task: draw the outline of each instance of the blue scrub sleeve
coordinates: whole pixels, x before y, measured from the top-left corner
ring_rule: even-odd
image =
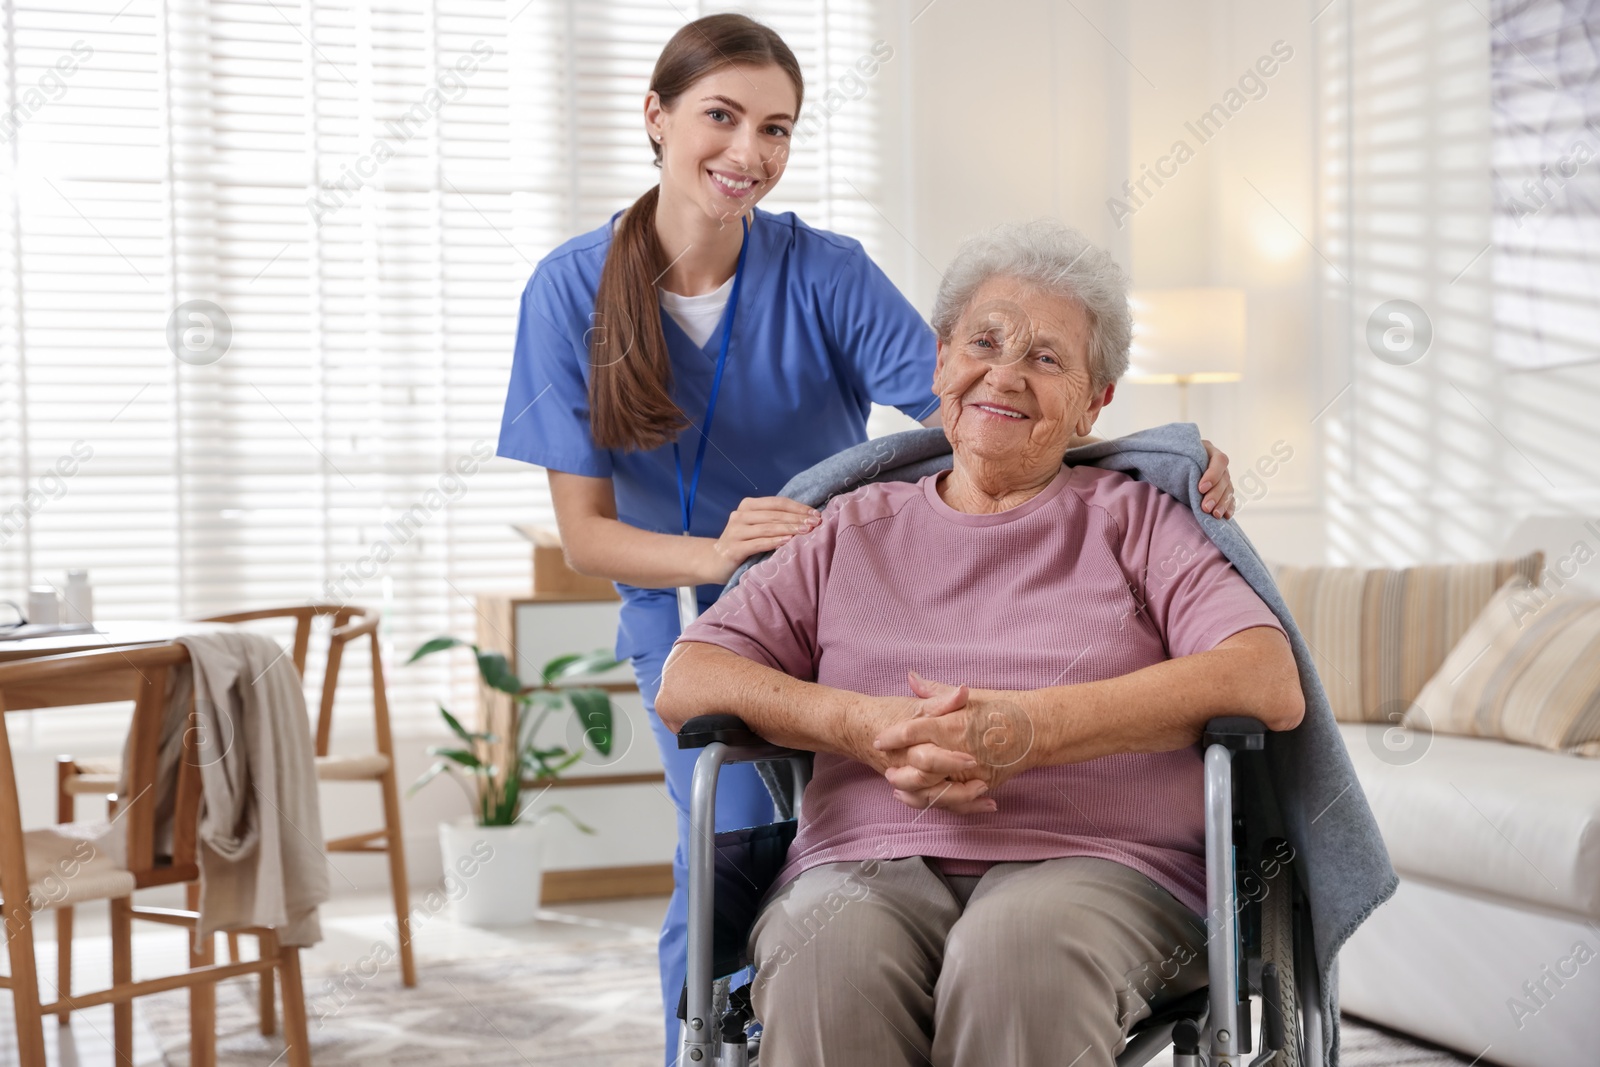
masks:
[[[846,372],[851,373],[860,392],[874,402],[895,407],[919,422],[938,409],[938,400],[931,387],[936,358],[936,340],[933,330],[859,244],[848,257],[833,289],[833,304],[829,327]]]
[[[498,455],[568,473],[597,477],[611,477],[613,464],[608,450],[596,448],[590,433],[587,384],[581,371],[588,356],[582,332],[558,327],[556,321],[588,322],[588,313],[553,315],[547,305],[554,297],[554,287],[535,273],[523,291],[510,376],[497,451]]]

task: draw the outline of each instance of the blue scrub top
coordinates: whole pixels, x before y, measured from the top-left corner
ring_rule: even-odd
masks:
[[[812,228],[791,213],[771,214],[757,208],[747,239],[750,243],[724,378],[711,430],[690,531],[697,536],[718,537],[742,498],[776,495],[793,475],[866,438],[866,422],[872,402],[893,406],[920,421],[938,408],[931,386],[937,345],[931,328],[854,239]],[[557,471],[613,479],[619,520],[644,530],[681,535],[681,515],[672,444],[633,453],[595,447],[589,431],[587,334],[613,229],[610,222],[555,249],[539,263],[523,292],[516,342],[497,454]],[[705,348],[696,346],[669,314],[661,313],[662,328],[671,359],[674,399],[692,425],[679,438],[685,481],[689,480],[729,306]],[[615,654],[620,658],[670,645],[679,632],[675,592],[616,584],[624,602]],[[699,587],[702,608],[715,601],[720,586]]]

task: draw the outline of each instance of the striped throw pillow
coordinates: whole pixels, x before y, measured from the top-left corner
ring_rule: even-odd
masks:
[[[1600,756],[1600,600],[1541,589],[1519,575],[1503,584],[1407,712],[1405,725],[1420,730],[1498,739],[1582,755]]]
[[[1496,592],[1514,574],[1537,582],[1544,559],[1537,551],[1521,559],[1389,569],[1279,566],[1273,572],[1288,608],[1307,643],[1337,720],[1351,722],[1397,722]]]

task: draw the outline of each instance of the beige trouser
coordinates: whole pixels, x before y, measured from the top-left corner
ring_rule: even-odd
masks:
[[[1056,1063],[1066,1067],[1111,1067],[1132,1025],[1163,1005],[1206,984],[1205,929],[1200,919],[1147,876],[1109,860],[1081,857],[996,865],[980,877],[945,876],[920,856],[895,860],[833,863],[809,869],[772,894],[758,917],[749,944],[759,968],[752,987],[754,1008],[763,1025],[762,1067],[921,1065],[960,1067]]]

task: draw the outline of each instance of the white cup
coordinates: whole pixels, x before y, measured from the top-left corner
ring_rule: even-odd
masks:
[[[54,588],[48,585],[38,585],[32,587],[29,592],[27,614],[29,623],[34,624],[54,625],[60,622],[59,600]]]

